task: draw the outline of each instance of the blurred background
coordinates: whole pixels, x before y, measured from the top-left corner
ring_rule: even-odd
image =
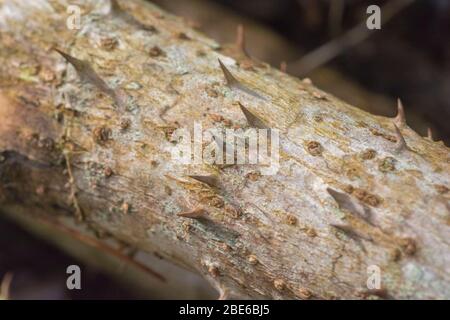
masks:
[[[286,68],[286,72],[297,77],[310,78],[316,86],[358,107],[374,114],[393,117],[396,113],[396,99],[401,98],[405,107],[408,124],[424,137],[430,127],[435,140],[443,140],[447,146],[450,141],[450,0],[396,0],[382,1],[346,0],[153,0],[156,4],[176,15],[183,17],[190,26],[208,35],[223,44],[235,44],[237,25],[244,25],[247,52],[256,59],[264,61],[277,68]],[[46,299],[92,299],[164,298],[168,296],[160,290],[152,290],[151,285],[142,286],[142,279],[125,281],[127,267],[120,263],[106,271],[93,263],[85,264],[82,254],[76,257],[66,255],[62,247],[45,243],[15,223],[0,215],[0,283],[3,278],[3,289],[8,287],[11,299],[41,298]],[[83,291],[66,290],[66,267],[71,264],[79,264],[83,271]],[[217,298],[215,292],[192,273],[188,277],[192,288],[189,297],[206,298]],[[366,26],[367,7],[374,4],[381,6],[381,30],[368,30]],[[159,266],[172,272],[182,272],[165,265]],[[146,257],[153,264],[159,264],[158,258]],[[175,299],[184,295],[172,295]]]

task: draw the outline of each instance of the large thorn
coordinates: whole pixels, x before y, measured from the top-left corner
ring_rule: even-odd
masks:
[[[207,214],[206,210],[202,209],[192,209],[194,210],[178,213],[177,215],[181,217],[189,218],[194,219],[201,219],[206,217],[207,215]]]
[[[239,102],[238,103],[250,127],[253,127],[261,129],[269,129],[268,126],[264,124],[264,122],[255,115],[253,114],[245,107]]]
[[[213,176],[207,176],[193,175],[188,176],[193,179],[208,185],[212,187],[219,187],[219,184],[217,178]]]
[[[397,102],[397,107],[398,109],[397,114],[394,120],[395,124],[400,128],[405,126],[406,124],[406,120],[404,108],[402,103],[400,99],[398,97]]]
[[[78,59],[56,48],[54,48],[62,57],[74,67],[77,73],[82,81],[90,83],[96,87],[101,91],[112,98],[117,105],[122,107],[124,103],[115,90],[109,87],[105,81],[99,76],[88,62],[83,60]]]
[[[403,136],[396,124],[394,124],[395,131],[396,135],[397,142],[396,143],[396,152],[400,152],[404,150],[408,150],[409,149]]]

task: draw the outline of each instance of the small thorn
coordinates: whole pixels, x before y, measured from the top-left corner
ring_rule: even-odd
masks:
[[[396,124],[394,124],[395,131],[396,135],[397,142],[396,143],[396,151],[399,152],[409,149],[403,136]]]
[[[235,87],[240,85],[239,81],[236,79],[226,67],[220,59],[218,59],[219,63],[224,75],[228,86],[231,87]]]
[[[204,176],[194,175],[190,175],[189,177],[203,183],[208,185],[212,187],[218,187],[218,185],[219,185],[216,177],[212,176]]]
[[[205,218],[207,214],[206,210],[202,209],[195,209],[190,211],[178,213],[177,215],[181,217],[189,218],[194,219],[198,219]]]
[[[327,188],[327,192],[331,195],[338,205],[341,210],[345,210],[352,214],[361,218],[367,222],[371,224],[371,212],[368,208],[353,201],[351,197],[347,194],[336,191],[330,188]]]
[[[284,72],[285,74],[287,71],[287,65],[286,61],[282,61],[280,64],[280,71]]]
[[[268,129],[268,128],[264,123],[263,121],[253,114],[245,107],[239,102],[238,103],[250,127],[253,127],[261,129]]]
[[[431,141],[434,141],[432,130],[432,129],[428,127],[427,130],[427,139]]]
[[[245,30],[243,25],[241,24],[240,23],[237,27],[236,42],[236,46],[244,55],[248,56],[248,54],[245,47]]]
[[[397,99],[397,105],[398,109],[397,114],[394,120],[395,124],[399,127],[402,127],[406,125],[406,120],[404,108],[402,103],[400,99]]]

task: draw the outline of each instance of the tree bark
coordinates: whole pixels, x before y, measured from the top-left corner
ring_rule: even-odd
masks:
[[[238,48],[225,48],[190,28],[181,20],[144,1],[122,1],[110,11],[109,2],[83,1],[80,30],[66,28],[66,3],[62,0],[19,1],[2,0],[0,9],[1,43],[0,60],[0,193],[1,209],[13,215],[18,206],[35,218],[38,225],[44,219],[66,225],[69,219],[77,219],[79,232],[86,233],[86,227],[145,251],[154,252],[181,266],[199,272],[220,292],[222,297],[294,299],[324,298],[450,298],[449,203],[449,151],[443,144],[421,137],[408,127],[401,115],[394,120],[369,114],[345,103],[305,82],[291,77],[260,62],[251,60]],[[280,131],[280,169],[275,175],[261,175],[258,165],[183,165],[173,160],[170,151],[175,147],[169,136],[176,128],[193,128],[194,121],[201,121],[204,128],[246,128],[255,123],[252,119]],[[367,283],[374,265],[380,269],[381,289],[368,290]],[[234,78],[225,79],[218,58]],[[202,212],[202,216],[179,214],[193,211]]]

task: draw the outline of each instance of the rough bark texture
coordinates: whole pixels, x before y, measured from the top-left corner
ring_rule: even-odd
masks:
[[[86,226],[148,252],[154,252],[182,266],[200,273],[226,297],[275,298],[450,298],[449,203],[449,151],[444,145],[419,136],[401,121],[396,121],[408,147],[402,146],[402,136],[395,132],[392,119],[370,115],[341,101],[309,84],[247,58],[239,50],[223,49],[216,43],[186,26],[184,22],[143,1],[121,1],[122,9],[110,13],[108,1],[83,1],[81,30],[69,30],[66,26],[66,1],[24,1],[2,0],[0,10],[1,44],[0,59],[0,197],[2,210],[12,212],[17,206],[44,219],[67,221],[68,216],[80,219],[80,233]],[[203,127],[248,126],[238,102],[269,126],[280,130],[280,171],[274,176],[259,175],[259,166],[241,165],[222,167],[211,165],[186,166],[171,160],[170,132],[179,127],[192,128],[194,121],[202,121]],[[105,90],[85,64],[79,64],[79,74],[53,47],[87,62],[111,90]],[[253,95],[227,85],[218,62],[218,57],[243,85],[257,93]],[[369,265],[380,266],[382,290],[368,291],[366,285]],[[214,175],[220,182],[219,189],[195,180],[188,175]],[[176,214],[202,207],[207,213],[207,219],[190,219]]]
[[[226,6],[207,0],[157,0],[153,1],[170,12],[186,19],[188,24],[192,25],[212,38],[222,44],[236,43],[236,30],[239,23],[245,27],[245,47],[249,55],[277,67],[284,61],[289,66],[290,61],[294,61],[305,54],[305,49],[297,47],[269,28],[247,17],[240,16]],[[396,105],[394,99],[384,95],[370,91],[339,72],[326,65],[309,72],[308,76],[317,87],[359,108],[376,115],[389,116],[395,114]],[[408,125],[418,132],[426,133],[430,127],[436,132],[435,127],[415,110],[408,108]],[[292,74],[288,67],[288,72],[295,77],[299,74]]]

